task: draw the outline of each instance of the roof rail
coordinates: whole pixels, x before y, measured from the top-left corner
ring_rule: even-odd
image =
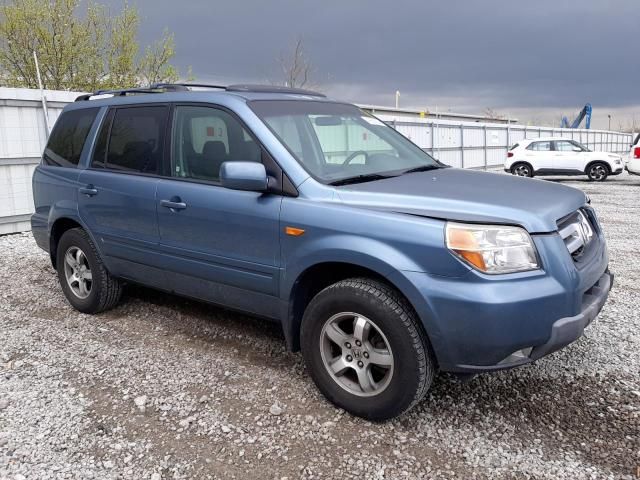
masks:
[[[295,88],[282,86],[272,85],[237,84],[226,87],[226,91],[237,92],[273,93],[295,94],[320,97],[325,98],[324,94],[317,92],[300,88]]]
[[[163,90],[150,88],[130,88],[128,89],[100,90],[93,93],[80,95],[74,101],[83,101],[90,100],[92,97],[101,95],[124,96],[132,94],[163,93]]]
[[[77,97],[75,101],[84,101],[89,100],[93,97],[102,95],[123,96],[141,94],[159,93],[185,91],[191,91],[192,88],[209,88],[222,90],[230,92],[280,93],[287,94],[294,94],[326,98],[325,94],[309,90],[280,86],[262,85],[240,84],[224,86],[200,83],[156,83],[146,87],[139,87],[126,89],[100,90],[90,94],[84,94]]]

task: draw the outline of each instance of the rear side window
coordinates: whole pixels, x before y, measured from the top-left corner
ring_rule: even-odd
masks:
[[[97,139],[92,166],[124,171],[134,173],[158,174],[162,163],[165,131],[168,113],[168,106],[146,106],[137,107],[119,108],[109,113],[104,122]]]
[[[82,150],[86,139],[98,112],[99,108],[88,108],[86,109],[80,109],[62,113],[56,123],[44,152],[43,161],[45,165],[75,168],[79,163]]]
[[[540,151],[550,151],[551,149],[551,142],[547,141],[544,141],[540,142],[534,142],[530,144],[527,148],[527,150]]]

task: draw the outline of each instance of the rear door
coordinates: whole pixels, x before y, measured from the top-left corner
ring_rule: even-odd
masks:
[[[263,160],[264,151],[254,138],[235,116],[226,110],[203,105],[177,105],[174,110],[172,123],[171,162],[169,178],[162,179],[158,185],[156,205],[158,211],[160,246],[171,290],[208,301],[274,318],[279,316],[278,290],[280,261],[279,222],[282,195],[230,190],[221,186],[219,180],[220,164],[229,161],[255,161],[264,163],[268,173],[274,174],[269,163]]]
[[[153,104],[112,108],[104,118],[97,138],[90,167],[82,172],[79,179],[80,186],[78,195],[80,215],[99,243],[106,263],[113,274],[156,286],[164,286],[156,256],[159,240],[156,209],[156,192],[163,161],[164,145],[169,109],[167,105]]]
[[[550,171],[553,167],[553,160],[552,143],[549,141],[534,141],[528,145],[524,151],[524,159],[530,163],[536,172],[541,172]]]

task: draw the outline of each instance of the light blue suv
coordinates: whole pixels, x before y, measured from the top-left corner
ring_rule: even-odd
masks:
[[[576,340],[603,307],[612,284],[604,235],[587,197],[579,190],[552,183],[503,175],[449,168],[374,117],[349,104],[330,100],[319,94],[302,90],[244,85],[224,87],[165,84],[146,89],[109,91],[79,97],[60,116],[33,179],[36,212],[32,218],[33,234],[39,246],[48,251],[66,297],[76,310],[95,314],[117,305],[124,283],[137,283],[281,322],[289,349],[301,349],[313,380],[328,399],[353,414],[375,420],[389,419],[411,408],[425,395],[437,371],[471,374],[527,364]]]

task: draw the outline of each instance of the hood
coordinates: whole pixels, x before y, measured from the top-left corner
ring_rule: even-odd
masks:
[[[500,174],[453,168],[443,168],[431,171],[411,173],[395,177],[337,188],[339,199],[346,204],[355,206],[443,219],[481,223],[492,223],[520,225],[532,233],[552,232],[557,230],[556,221],[586,204],[586,195],[580,190],[553,182]]]

